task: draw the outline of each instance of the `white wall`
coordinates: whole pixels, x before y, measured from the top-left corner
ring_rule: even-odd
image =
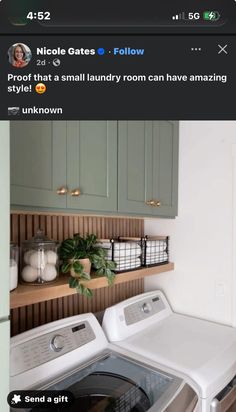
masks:
[[[172,306],[175,311],[228,324],[235,324],[236,315],[234,300],[235,292],[233,248],[233,202],[236,191],[236,184],[233,179],[236,160],[234,165],[232,154],[232,146],[236,144],[236,122],[215,122],[211,121],[203,122],[193,121],[189,122],[180,122],[179,175],[179,209],[178,216],[175,220],[161,219],[145,219],[145,234],[170,234],[170,252],[171,260],[175,262],[175,271],[150,277],[145,280],[145,290],[151,290],[159,288],[165,292]],[[235,184],[235,192],[232,191]]]

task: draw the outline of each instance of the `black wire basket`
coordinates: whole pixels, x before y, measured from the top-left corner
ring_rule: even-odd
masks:
[[[142,238],[142,266],[146,267],[163,265],[169,262],[169,237],[167,236],[146,236]]]
[[[98,239],[98,245],[102,247],[106,250],[108,260],[113,260],[116,264],[116,268],[115,272],[119,273],[124,272],[135,270],[142,266],[142,238],[126,237],[120,237],[116,239]]]

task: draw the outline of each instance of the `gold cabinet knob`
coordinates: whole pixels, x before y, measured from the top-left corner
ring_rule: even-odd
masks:
[[[151,199],[151,200],[146,201],[145,203],[149,206],[157,207],[161,206],[161,202],[158,200]]]
[[[57,194],[59,195],[63,195],[67,194],[68,190],[66,186],[63,186],[57,189]]]
[[[70,194],[72,195],[70,196],[79,196],[81,193],[79,188],[72,190]]]

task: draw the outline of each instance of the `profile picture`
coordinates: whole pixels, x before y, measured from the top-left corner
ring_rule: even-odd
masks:
[[[22,43],[16,43],[11,46],[8,50],[8,56],[9,62],[13,67],[20,68],[27,66],[31,59],[32,55],[30,48],[26,45]]]

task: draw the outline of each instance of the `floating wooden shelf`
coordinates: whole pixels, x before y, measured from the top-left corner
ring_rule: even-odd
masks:
[[[61,276],[59,280],[55,283],[41,286],[19,285],[16,290],[12,291],[10,294],[10,307],[13,309],[49,300],[71,295],[77,292],[75,289],[69,288],[68,283],[68,276]],[[174,263],[168,263],[159,266],[144,268],[132,271],[121,273],[116,275],[114,284],[117,284],[143,278],[147,276],[153,275],[173,270],[174,268]],[[90,280],[82,283],[91,289],[96,289],[103,288],[108,286],[106,277],[95,277]]]

